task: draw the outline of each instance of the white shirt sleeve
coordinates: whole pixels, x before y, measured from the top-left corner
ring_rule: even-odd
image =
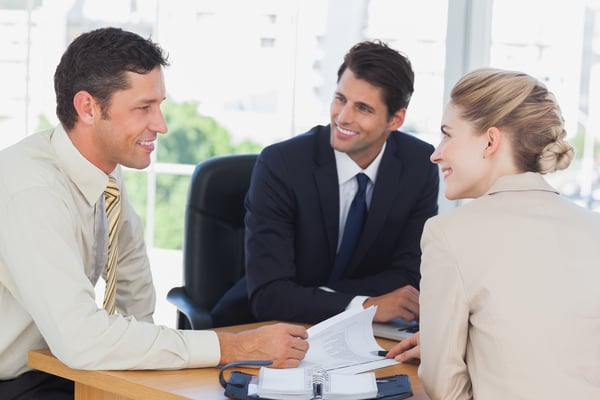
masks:
[[[17,375],[28,369],[26,365],[27,352],[45,342],[54,355],[70,367],[82,369],[172,369],[188,367],[216,366],[221,358],[217,335],[213,332],[199,331],[180,331],[137,320],[150,320],[154,304],[154,294],[149,267],[141,239],[139,229],[132,229],[131,248],[125,247],[122,255],[125,267],[118,275],[119,294],[118,300],[122,310],[131,311],[130,316],[116,315],[110,316],[96,304],[94,287],[85,272],[84,261],[91,245],[87,242],[94,217],[82,221],[82,215],[93,215],[94,209],[84,210],[75,197],[61,196],[45,187],[32,187],[12,194],[0,202],[0,258],[0,266],[12,279],[16,293],[7,293],[0,284],[1,297],[0,316],[3,320],[3,337],[14,339],[0,344],[0,379]],[[10,357],[4,357],[9,346]]]

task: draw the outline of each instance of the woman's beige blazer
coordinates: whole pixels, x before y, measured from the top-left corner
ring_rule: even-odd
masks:
[[[426,224],[421,243],[422,248],[420,314],[422,362],[420,368],[420,376],[431,399],[536,400],[563,399],[600,399],[600,214],[579,207],[549,186],[541,175],[534,172],[501,177],[487,194],[460,207],[432,218]]]

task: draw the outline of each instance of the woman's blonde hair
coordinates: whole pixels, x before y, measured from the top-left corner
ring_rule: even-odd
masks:
[[[543,83],[525,73],[487,68],[475,70],[464,75],[456,84],[450,93],[450,102],[462,108],[462,117],[473,123],[477,131],[482,133],[491,127],[505,129],[509,135],[517,168],[524,172],[538,172],[543,174],[567,168],[574,157],[574,149],[564,139],[566,135],[562,114],[554,96]]]

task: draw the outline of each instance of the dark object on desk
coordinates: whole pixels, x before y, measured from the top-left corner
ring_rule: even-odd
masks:
[[[248,399],[257,399],[259,396],[248,396],[248,386],[252,378],[256,378],[256,376],[239,371],[233,371],[228,380],[225,379],[224,374],[229,369],[237,367],[260,366],[267,366],[273,363],[270,361],[256,360],[258,361],[247,360],[249,361],[239,361],[230,363],[223,366],[219,374],[219,381],[221,385],[225,390],[225,394],[226,398],[243,400]]]
[[[419,330],[419,326],[416,321],[410,322],[403,321],[401,318],[397,318],[385,323],[373,323],[373,332],[374,336],[399,341],[404,340],[415,333]]]
[[[407,398],[413,395],[412,389],[410,383],[409,377],[406,375],[400,374],[402,375],[397,375],[379,378],[377,379],[378,393],[377,400],[398,400]]]
[[[253,378],[257,376],[238,371],[233,371],[228,380],[225,379],[224,374],[226,370],[236,367],[253,366],[267,366],[272,363],[269,361],[240,361],[228,364],[222,367],[219,376],[220,383],[225,390],[225,397],[237,400],[255,400],[259,399],[268,400],[272,399],[262,398],[255,395],[251,396],[248,395],[248,386]],[[397,375],[379,378],[376,381],[378,389],[378,395],[374,398],[364,400],[401,400],[412,396],[413,394],[408,375],[401,374]]]
[[[231,316],[231,321],[221,321],[210,313],[225,292],[231,288],[244,274],[244,217],[245,213],[244,202],[257,154],[239,154],[213,157],[202,162],[197,165],[191,178],[186,205],[183,252],[183,286],[172,288],[166,298],[178,308],[177,327],[181,329],[208,329],[219,326],[251,322],[252,318],[247,302],[236,307],[241,316]]]

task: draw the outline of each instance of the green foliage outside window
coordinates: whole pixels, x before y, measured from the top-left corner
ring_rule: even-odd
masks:
[[[181,103],[166,102],[162,108],[168,127],[168,134],[160,136],[158,140],[157,161],[167,163],[194,164],[212,156],[231,153],[235,152],[235,147],[231,142],[230,136],[226,129],[222,127],[212,118],[200,115],[197,110],[197,104],[191,102]]]
[[[156,189],[156,201],[154,213],[155,218],[154,231],[154,246],[167,249],[181,249],[183,241],[184,216],[190,177],[186,175],[157,174]]]

